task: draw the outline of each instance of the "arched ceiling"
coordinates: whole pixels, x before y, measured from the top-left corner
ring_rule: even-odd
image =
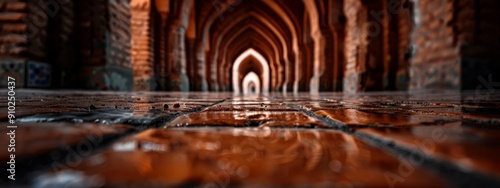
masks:
[[[243,1],[228,1],[221,6],[217,6],[203,12],[205,22],[202,21],[200,30],[208,30],[208,32],[201,36],[200,43],[209,42],[209,50],[203,55],[199,54],[206,50],[198,49],[197,61],[200,61],[202,55],[209,61],[203,64],[209,67],[205,74],[211,85],[224,85],[228,83],[224,81],[229,77],[227,69],[231,67],[235,57],[244,49],[250,47],[254,48],[266,57],[271,66],[272,82],[271,84],[272,90],[283,88],[283,84],[290,84],[295,81],[296,74],[293,74],[294,67],[289,64],[298,65],[299,57],[297,36],[301,29],[299,19],[296,15],[301,16],[298,12],[304,9],[301,1],[290,1],[290,3],[282,4],[272,1]],[[214,15],[218,15],[219,19],[211,19]],[[199,10],[207,3],[198,5]],[[227,9],[222,13],[218,12],[217,10]],[[290,57],[297,62],[290,63]],[[202,49],[205,45],[199,44]],[[243,48],[238,46],[246,46]]]
[[[270,91],[298,91],[299,85],[311,85],[311,91],[318,90],[319,77],[323,76],[322,70],[326,68],[324,58],[325,51],[323,37],[325,29],[329,29],[329,24],[324,22],[330,22],[334,20],[326,18],[331,8],[333,3],[321,0],[187,0],[193,2],[193,8],[189,9],[194,12],[186,12],[182,15],[188,15],[195,18],[184,19],[175,14],[171,15],[169,23],[178,23],[182,20],[189,20],[189,41],[192,41],[186,50],[192,50],[188,54],[188,66],[192,71],[188,73],[190,82],[194,82],[194,89],[205,91],[209,88],[216,91],[232,89],[232,69],[235,59],[241,55],[246,49],[252,48],[264,57],[270,69]],[[172,45],[169,49],[182,48],[187,45]],[[179,39],[170,36],[175,43],[184,42]],[[177,7],[179,3],[170,2],[170,6]],[[174,50],[170,50],[173,55],[178,53]],[[171,7],[170,11],[179,12]],[[185,24],[179,24],[181,29]]]
[[[263,80],[264,67],[258,62],[259,60],[251,56],[243,60],[243,61],[238,69],[239,75],[239,83],[242,83],[244,78],[247,74],[251,72],[256,74],[260,80]]]

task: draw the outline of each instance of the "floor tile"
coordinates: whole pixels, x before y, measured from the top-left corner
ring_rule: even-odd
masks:
[[[340,132],[323,130],[254,128],[175,128],[149,130],[122,140],[103,152],[85,159],[80,165],[73,168],[61,169],[42,175],[39,181],[47,185],[54,183],[59,176],[68,176],[87,181],[91,184],[114,186],[126,185],[159,186],[169,185],[174,186],[182,185],[189,186],[250,186],[297,185],[320,186],[360,186],[385,187],[389,185],[385,176],[397,174],[400,161],[378,149],[365,144],[354,137]],[[409,185],[419,187],[445,185],[442,180],[427,172],[417,168],[414,172],[396,185],[401,186]]]

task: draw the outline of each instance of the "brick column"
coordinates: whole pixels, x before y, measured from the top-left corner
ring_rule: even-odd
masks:
[[[319,91],[333,91],[334,83],[336,82],[336,78],[334,78],[334,67],[337,60],[335,59],[333,50],[335,49],[334,45],[335,45],[332,33],[331,32],[328,27],[324,26],[323,28],[322,26],[323,40],[325,41],[324,48],[320,49],[324,51],[323,56],[325,57],[321,59],[323,60],[325,65],[324,69],[323,74],[320,79],[319,86]]]
[[[167,58],[166,56],[167,64],[167,90],[172,91],[189,91],[190,84],[186,69],[187,65],[186,50],[186,33],[188,25],[190,14],[191,9],[193,9],[193,5],[194,1],[190,0],[176,2],[176,7],[177,9],[172,16],[169,21],[170,24],[168,29],[167,44]]]
[[[333,56],[333,87],[333,91],[343,91],[343,82],[345,66],[345,32],[347,19],[344,12],[344,0],[336,0],[334,1],[329,1],[329,20],[330,24],[328,26],[332,35],[332,47],[333,48],[329,49]]]
[[[157,90],[163,91],[167,89],[166,78],[167,69],[166,62],[166,55],[167,51],[166,46],[166,36],[168,31],[167,26],[167,21],[170,16],[170,0],[155,0],[153,5],[156,20],[155,21],[155,26],[154,30],[155,34],[155,55],[156,53],[155,60],[155,74],[157,86]]]
[[[362,31],[362,25],[366,24],[366,10],[364,10],[362,4],[360,0],[349,0],[344,2],[344,11],[347,18],[346,29],[344,52],[345,54],[346,63],[344,75],[343,87],[344,87],[343,91],[347,93],[354,93],[360,89],[358,83],[360,82],[359,75],[357,71],[359,64],[364,61],[360,58],[364,58],[358,54],[366,54],[366,37]]]
[[[75,16],[76,18],[75,9],[75,1],[71,0],[51,0],[47,2],[52,2],[52,8],[54,11],[54,18],[49,24],[48,56],[48,62],[53,65],[52,69],[53,77],[53,88],[77,88],[81,85],[74,83],[78,83],[78,73],[78,59],[76,56],[76,51],[78,47],[77,43],[78,39],[75,29]],[[59,5],[55,4],[59,2]]]
[[[138,1],[138,3],[132,3],[132,14],[131,18],[132,30],[132,45],[131,58],[134,71],[134,90],[139,91],[150,90],[154,90],[156,87],[156,85],[153,67],[154,62],[153,46],[151,24],[151,7],[149,1]]]
[[[130,21],[131,17],[130,0],[90,0],[83,2],[79,2],[80,16],[79,24],[81,49],[80,53],[82,64],[82,79],[83,87],[89,89],[129,91],[133,89],[134,83],[130,52],[131,48],[131,26]]]
[[[359,91],[380,91],[384,89],[384,76],[389,70],[389,28],[387,2],[380,0],[352,0],[344,2],[344,10],[347,18],[346,41],[345,51],[347,64],[346,65],[346,71],[344,77],[344,91],[348,93],[353,93]]]
[[[414,1],[406,0],[399,0],[401,3],[401,10],[397,16],[398,32],[398,57],[397,55],[398,63],[396,73],[396,90],[405,91],[408,89],[408,68],[410,59],[412,56],[412,49],[411,32],[414,26]]]
[[[416,6],[416,29],[412,38],[415,43],[416,53],[411,62],[410,71],[410,91],[416,91],[434,89],[461,90],[489,89],[499,81],[498,73],[494,71],[500,70],[498,61],[500,54],[498,50],[500,46],[498,34],[500,30],[497,19],[500,15],[498,11],[500,7],[500,2],[493,0],[419,0]]]
[[[456,18],[457,38],[460,49],[461,57],[461,90],[474,90],[479,89],[491,91],[500,88],[500,75],[498,71],[500,71],[500,27],[498,19],[500,16],[500,1],[496,0],[470,0],[466,1],[455,2],[456,11],[461,12],[455,12]],[[468,25],[472,22],[473,26]]]

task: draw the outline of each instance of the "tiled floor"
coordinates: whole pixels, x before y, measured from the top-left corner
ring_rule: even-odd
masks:
[[[483,186],[500,187],[500,94],[482,92],[461,93],[426,93],[409,95],[405,93],[372,93],[353,95],[334,93],[287,95],[275,93],[268,96],[238,97],[228,93],[201,93],[109,92],[17,90],[16,99],[16,181],[8,181],[6,174],[1,183],[5,185],[46,187],[63,186],[86,186],[90,187],[109,186],[156,186],[223,187],[246,186],[255,187],[284,185],[331,187],[442,187]],[[9,141],[7,123],[0,125],[2,147],[6,147]],[[5,148],[0,153],[2,164],[8,163],[10,154]],[[1,104],[0,117],[7,122],[7,104]]]

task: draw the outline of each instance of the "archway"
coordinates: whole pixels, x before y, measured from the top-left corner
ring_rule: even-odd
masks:
[[[270,74],[269,69],[269,65],[266,59],[259,53],[255,50],[251,48],[250,48],[237,57],[233,64],[232,73],[232,77],[234,93],[238,95],[241,91],[239,81],[240,71],[239,73],[239,68],[242,62],[247,58],[251,56],[258,60],[263,69],[262,74],[262,90],[261,90],[264,94],[269,92]]]
[[[261,91],[261,85],[259,76],[254,72],[249,72],[244,78],[242,83],[243,95],[260,95]]]

